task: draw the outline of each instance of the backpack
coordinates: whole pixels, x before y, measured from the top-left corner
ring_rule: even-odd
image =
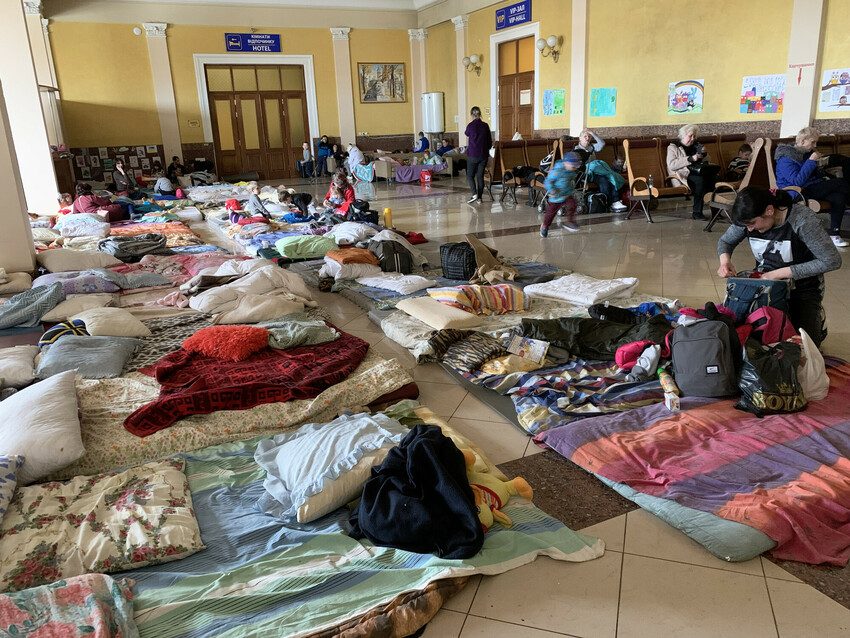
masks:
[[[751,336],[758,339],[762,344],[766,345],[784,341],[798,334],[785,313],[777,308],[765,306],[747,315],[746,324],[752,327]]]
[[[404,274],[410,274],[413,270],[414,263],[412,254],[404,246],[397,242],[389,240],[369,241],[368,248],[378,259],[381,270],[385,272],[398,272]]]
[[[347,220],[364,223],[378,223],[378,213],[375,211],[371,211],[368,201],[356,199],[351,204],[347,217]]]
[[[587,195],[585,199],[585,214],[604,214],[607,210],[607,198],[602,192],[594,192]]]
[[[729,324],[720,320],[705,320],[675,328],[670,343],[675,380],[684,395],[702,397],[720,397],[736,394],[738,386],[738,373],[735,354],[737,349],[739,359],[741,350],[737,334]]]
[[[784,312],[788,312],[788,300],[790,289],[790,282],[786,280],[769,280],[742,276],[727,279],[726,290],[726,295],[723,305],[733,311],[739,324],[744,322],[747,316],[758,309],[767,306],[776,308]]]
[[[458,242],[456,243],[448,243],[440,245],[440,252],[441,264],[444,278],[467,281],[473,276],[477,269],[477,264],[473,248],[467,242]]]

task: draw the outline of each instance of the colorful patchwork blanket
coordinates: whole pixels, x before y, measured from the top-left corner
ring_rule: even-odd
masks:
[[[588,471],[641,492],[756,528],[778,544],[772,552],[776,558],[844,566],[850,558],[850,411],[850,365],[840,360],[825,358],[831,387],[827,399],[810,402],[803,412],[772,415],[760,418],[734,409],[732,400],[684,399],[681,413],[670,413],[662,406],[652,406],[624,413],[596,417],[542,433],[537,439]]]

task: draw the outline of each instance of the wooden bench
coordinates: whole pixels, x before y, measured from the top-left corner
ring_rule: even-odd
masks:
[[[686,186],[675,186],[670,184],[672,180],[667,174],[666,161],[662,159],[661,148],[661,140],[655,138],[648,140],[634,140],[624,139],[623,144],[624,155],[626,163],[631,204],[626,216],[628,220],[636,210],[641,209],[649,223],[653,222],[650,211],[653,199],[689,195],[690,189]],[[649,178],[652,177],[653,187],[649,186]]]

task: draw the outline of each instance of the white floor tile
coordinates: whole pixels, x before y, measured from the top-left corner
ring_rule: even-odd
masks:
[[[435,383],[443,383],[453,385],[458,385],[458,380],[439,365],[435,363],[424,363],[416,366],[413,371],[414,378],[417,382],[424,381]]]
[[[460,638],[546,638],[563,637],[564,633],[554,633],[531,628],[520,624],[510,624],[480,617],[468,616]]]
[[[347,329],[343,328],[344,331],[368,342],[371,346],[375,346],[382,341],[385,337],[383,333],[378,333],[370,331],[366,331],[357,329]]]
[[[376,332],[383,335],[383,333],[379,325],[370,320],[366,314],[356,318],[340,327],[347,332],[356,331]]]
[[[495,465],[523,457],[528,440],[528,437],[512,425],[504,422],[481,421],[460,418],[454,415],[449,421],[449,425],[478,445]]]
[[[494,422],[507,423],[507,419],[502,414],[472,395],[467,395],[462,402],[454,415],[461,418],[483,421],[490,421]]]
[[[447,418],[451,417],[467,393],[465,389],[459,386],[450,386],[446,384],[425,382],[417,382],[420,392],[419,402],[431,409],[434,413],[441,417]]]
[[[622,552],[624,545],[624,537],[626,526],[626,519],[627,515],[624,514],[580,530],[584,534],[601,538],[605,543],[605,549],[611,551]]]
[[[556,631],[591,638],[609,638],[615,635],[622,553],[607,552],[601,558],[583,563],[566,563],[542,557],[530,564],[498,576],[483,578],[469,614],[551,631]]]
[[[542,448],[535,444],[531,438],[532,437],[528,437],[528,442],[523,456],[525,457],[530,456],[544,452],[546,448]]]
[[[801,581],[797,577],[780,567],[763,556],[760,558],[763,567],[765,576],[768,578],[783,580],[800,583]]]
[[[768,579],[767,583],[769,590],[780,638],[847,638],[850,634],[850,610],[841,605],[808,585],[772,579]]]
[[[672,527],[660,519],[644,510],[635,510],[627,514],[625,552],[638,555],[657,558],[749,574],[764,576],[759,558],[743,562],[734,563],[717,559],[703,547],[682,532]]]
[[[686,636],[690,638],[776,638],[776,629],[764,578],[626,554],[624,554],[617,638],[657,638],[661,636]]]
[[[468,613],[471,606],[483,576],[477,575],[470,578],[465,587],[457,594],[445,602],[443,608],[465,614]]]
[[[422,635],[423,638],[457,638],[460,634],[466,618],[465,614],[459,613],[443,608],[431,619]]]

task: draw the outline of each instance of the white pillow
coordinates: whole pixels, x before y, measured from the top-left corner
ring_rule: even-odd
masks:
[[[70,317],[71,320],[80,320],[84,322],[88,333],[94,336],[146,337],[151,335],[150,330],[138,319],[128,311],[122,308],[115,308],[101,307],[87,310]]]
[[[32,282],[32,277],[27,273],[7,273],[5,283],[0,284],[0,295],[8,295],[20,293],[30,289]]]
[[[402,300],[396,304],[396,308],[421,321],[436,330],[449,329],[466,329],[478,326],[482,323],[483,319],[478,316],[460,309],[442,303],[431,297],[417,297]]]
[[[342,264],[330,258],[324,257],[324,264],[319,272],[319,278],[332,277],[336,280],[347,280],[365,277],[373,277],[382,275],[380,267],[370,264],[356,263]]]
[[[105,294],[83,294],[70,296],[56,306],[40,319],[44,322],[61,322],[65,321],[70,317],[87,310],[95,308],[100,308],[108,306],[114,301],[113,295],[104,293]]]
[[[39,264],[53,273],[62,272],[80,271],[90,269],[103,268],[124,264],[122,262],[110,254],[98,251],[84,251],[64,249],[50,249],[37,254],[36,258]]]
[[[33,382],[35,378],[35,358],[39,351],[38,345],[20,345],[12,347],[0,349],[0,379],[3,387],[21,388]]]
[[[81,437],[74,371],[69,371],[54,376],[15,393],[0,403],[0,455],[18,454],[26,457],[25,465],[18,472],[18,485],[26,485],[66,467],[83,456],[85,451]]]

